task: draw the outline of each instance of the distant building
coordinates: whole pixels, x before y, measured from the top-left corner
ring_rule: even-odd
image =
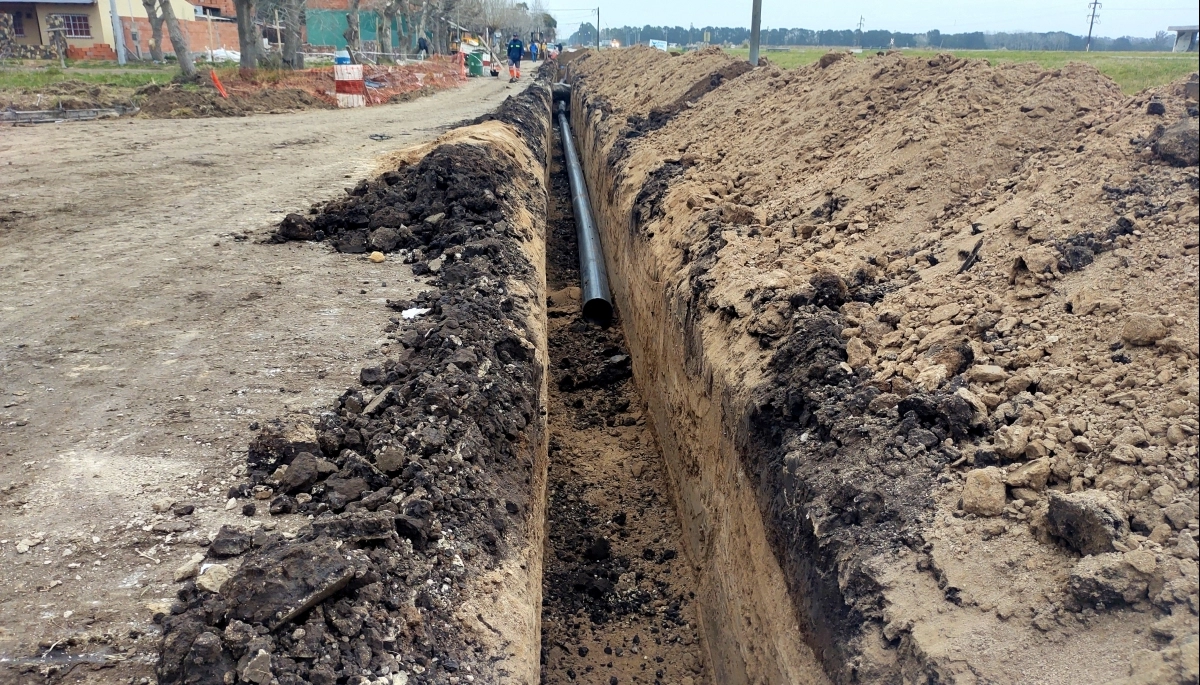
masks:
[[[1196,25],[1190,26],[1173,26],[1168,28],[1169,31],[1174,31],[1177,35],[1175,43],[1173,48],[1173,52],[1196,52],[1198,48],[1197,45],[1197,34],[1200,30],[1200,26]]]

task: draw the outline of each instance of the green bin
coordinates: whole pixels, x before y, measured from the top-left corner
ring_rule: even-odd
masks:
[[[466,60],[469,76],[483,76],[483,69],[482,52],[475,52],[466,54]]]

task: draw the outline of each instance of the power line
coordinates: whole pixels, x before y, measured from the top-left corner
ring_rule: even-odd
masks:
[[[1092,0],[1089,4],[1091,11],[1088,34],[1085,49],[1086,52],[1090,52],[1090,48],[1094,26],[1096,22],[1096,15],[1098,10],[1101,6],[1101,2],[1098,0]]]

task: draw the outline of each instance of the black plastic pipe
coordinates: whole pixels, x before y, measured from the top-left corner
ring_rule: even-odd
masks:
[[[582,314],[587,319],[606,326],[612,319],[613,309],[601,242],[593,221],[589,198],[583,172],[576,153],[566,112],[566,102],[559,102],[558,118],[563,149],[566,162],[572,197],[573,212],[576,220],[582,296]]]

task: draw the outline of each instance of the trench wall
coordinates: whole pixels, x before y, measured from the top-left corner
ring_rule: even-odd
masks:
[[[703,632],[717,683],[819,683],[828,682],[806,636],[825,643],[829,636],[811,636],[799,621],[783,572],[770,545],[753,476],[746,475],[743,452],[748,438],[745,419],[750,413],[755,378],[730,375],[731,367],[720,359],[730,353],[729,342],[708,333],[693,294],[673,277],[682,264],[669,250],[649,249],[637,228],[633,207],[647,175],[612,162],[614,146],[625,144],[624,130],[607,122],[604,104],[591,99],[585,83],[573,82],[571,118],[604,247],[612,288],[632,354],[635,378],[641,388],[673,482],[689,557],[697,567]]]

